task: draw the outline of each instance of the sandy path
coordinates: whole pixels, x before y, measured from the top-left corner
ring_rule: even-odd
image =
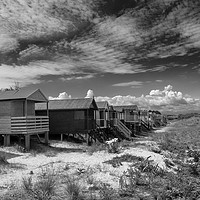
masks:
[[[21,164],[19,165],[25,167],[21,169],[15,169],[15,168],[8,170],[6,174],[1,174],[0,185],[0,192],[2,187],[2,190],[9,189],[10,185],[20,185],[22,177],[26,177],[30,176],[30,171],[33,171],[33,180],[42,171],[40,170],[48,167],[60,172],[65,171],[66,165],[70,167],[68,171],[71,174],[75,173],[79,169],[85,170],[89,168],[92,168],[94,172],[93,177],[98,181],[109,183],[113,188],[118,187],[118,182],[119,178],[123,173],[129,167],[130,163],[123,162],[122,165],[116,168],[110,165],[103,162],[110,160],[114,157],[119,156],[126,154],[130,154],[136,156],[146,158],[150,156],[153,161],[161,167],[165,169],[164,156],[150,151],[143,145],[143,148],[138,147],[130,148],[123,149],[119,154],[112,154],[105,151],[96,152],[91,155],[86,152],[81,152],[67,153],[65,152],[59,153],[55,156],[51,157],[48,157],[43,154],[39,154],[35,156],[29,153],[24,153],[22,156],[9,159],[8,162],[14,165]],[[58,143],[54,143],[53,146],[61,147],[66,148],[70,145],[66,142]]]

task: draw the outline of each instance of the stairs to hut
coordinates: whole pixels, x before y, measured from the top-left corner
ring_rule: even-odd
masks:
[[[119,136],[116,136],[121,139],[121,138],[124,139],[129,139],[129,140],[131,139],[132,131],[124,124],[118,119],[116,119],[114,124],[114,128],[113,126],[115,134]]]
[[[88,132],[89,140],[92,141],[96,142],[97,141],[101,143],[105,142],[106,141],[114,138],[118,138],[120,140],[125,140],[123,139],[131,140],[132,131],[124,124],[119,120],[117,118],[113,126],[112,126],[108,128],[100,128],[98,124],[96,125],[96,129],[93,129]]]
[[[146,131],[150,131],[151,130],[149,124],[142,120],[141,121],[141,126],[142,130]]]
[[[98,141],[101,143],[106,142],[104,141],[109,140],[109,133],[102,128],[100,128],[100,127],[97,123],[96,125],[96,129],[93,129],[88,132],[88,134],[91,138],[91,139],[95,141],[95,142]]]

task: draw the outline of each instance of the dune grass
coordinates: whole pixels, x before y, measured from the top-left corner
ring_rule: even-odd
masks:
[[[176,129],[167,133],[156,133],[151,136],[158,144],[162,152],[170,152],[170,159],[172,159],[173,163],[166,159],[166,164],[170,170],[165,170],[160,168],[149,159],[145,159],[127,154],[122,156],[117,156],[106,163],[109,164],[114,165],[115,168],[120,167],[120,162],[126,162],[130,163],[129,168],[122,174],[118,177],[118,189],[114,189],[108,184],[99,182],[97,183],[92,176],[95,172],[95,170],[86,170],[84,176],[79,176],[75,177],[71,174],[63,175],[69,171],[65,170],[59,174],[46,172],[37,177],[37,181],[34,181],[30,178],[22,179],[22,187],[16,191],[11,191],[12,198],[5,195],[0,197],[3,200],[20,200],[24,199],[31,200],[35,199],[40,200],[84,200],[132,200],[153,200],[193,200],[200,199],[200,139],[199,135],[200,125],[200,121],[193,117],[192,119],[182,120],[176,124]],[[96,186],[94,191],[91,191],[90,189],[84,186],[82,178],[86,178],[85,183]],[[175,164],[177,166],[173,168]]]

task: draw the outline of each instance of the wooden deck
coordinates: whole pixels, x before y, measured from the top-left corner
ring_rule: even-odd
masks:
[[[12,135],[21,134],[28,134],[43,133],[49,131],[49,120],[48,116],[25,116],[23,117],[13,117],[1,118],[0,121],[0,134],[7,134]]]

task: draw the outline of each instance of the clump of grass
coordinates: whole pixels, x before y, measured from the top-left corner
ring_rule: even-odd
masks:
[[[65,193],[68,199],[71,200],[84,200],[84,196],[82,194],[82,189],[78,181],[73,177],[67,176],[66,179],[67,179],[65,185]]]
[[[8,190],[10,191],[4,194],[0,195],[0,199],[3,200],[26,200],[24,199],[29,200],[33,200],[31,199],[26,197],[24,193],[21,189],[16,189],[12,190]]]
[[[0,154],[0,165],[8,165],[9,163],[7,160],[5,155],[4,154]]]
[[[53,199],[56,195],[56,176],[54,172],[55,171],[51,171],[47,170],[42,172],[36,181],[37,182],[33,182],[32,177],[24,178],[22,180],[22,185],[23,191],[27,194],[27,198],[31,198],[37,200],[49,200]]]
[[[103,151],[107,150],[106,149],[106,145],[101,143],[93,143],[92,146],[89,147],[87,152],[91,155],[96,152]]]
[[[101,183],[99,189],[100,189],[99,193],[100,195],[100,199],[103,200],[112,200],[117,199],[116,191],[108,185],[104,183]]]

